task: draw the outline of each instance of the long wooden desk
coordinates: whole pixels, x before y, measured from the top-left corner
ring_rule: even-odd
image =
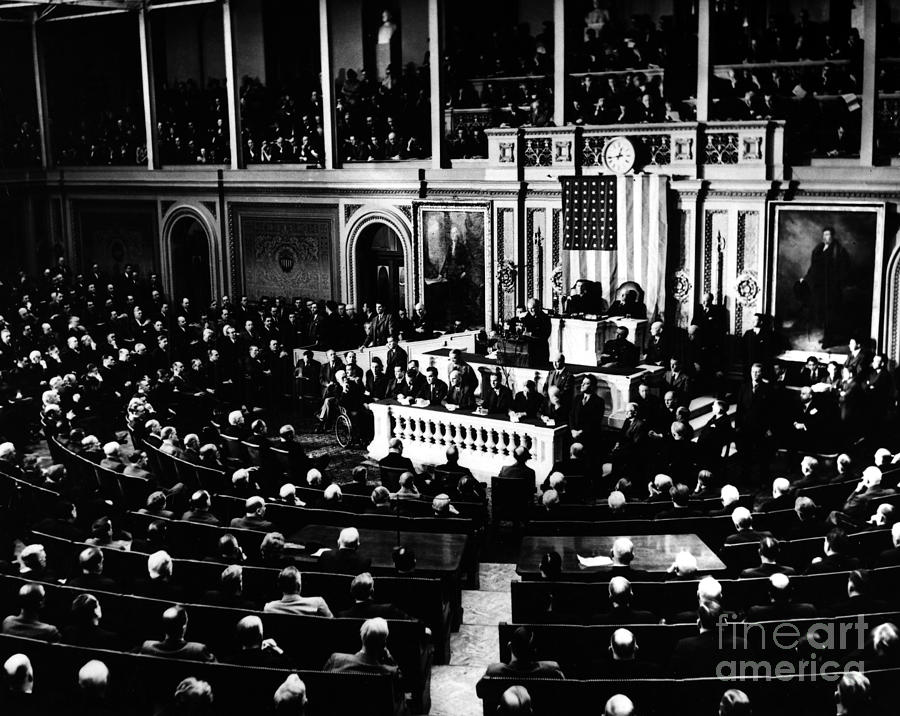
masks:
[[[590,374],[595,376],[606,405],[605,422],[608,426],[617,428],[621,426],[625,418],[625,408],[636,392],[635,384],[643,379],[653,383],[660,381],[665,371],[660,366],[640,365],[632,369],[601,369],[594,365],[585,365],[568,362],[569,366],[576,375]],[[464,352],[463,359],[482,376],[476,395],[482,393],[488,385],[489,376],[499,368],[504,376],[504,381],[514,393],[523,389],[526,381],[534,380],[540,393],[553,366],[542,368],[515,367],[498,365],[496,359]],[[428,365],[437,366],[441,380],[447,380],[449,367],[449,349],[444,348],[430,351],[422,355],[422,370]]]
[[[443,334],[431,339],[413,341],[403,340],[398,343],[407,353],[410,360],[417,359],[422,360],[424,354],[435,349],[446,348],[456,348],[472,354],[475,349],[475,338],[478,331],[463,331],[463,332]],[[370,369],[372,357],[379,356],[385,365],[388,350],[387,346],[375,346],[367,348],[344,350],[337,352],[342,359],[345,352],[351,350],[356,353],[358,366],[364,371]],[[313,350],[313,358],[322,363],[327,362],[326,350]],[[295,348],[293,357],[295,366],[305,349],[301,348]]]
[[[636,319],[620,317],[609,317],[593,319],[581,318],[573,316],[551,316],[551,329],[550,344],[551,356],[556,353],[563,353],[569,362],[593,366],[597,366],[603,345],[606,340],[615,338],[617,328],[623,326],[629,329],[628,339],[637,346],[638,351],[642,351],[646,338],[648,321],[644,319]]]
[[[470,469],[478,479],[487,480],[498,472],[503,465],[511,464],[513,450],[520,445],[527,447],[532,457],[528,464],[534,469],[539,484],[547,476],[554,463],[562,457],[565,426],[548,427],[538,420],[524,419],[516,424],[503,415],[481,416],[470,410],[450,411],[441,406],[429,407],[403,406],[393,399],[368,404],[374,416],[374,437],[368,448],[370,457],[378,459],[387,455],[390,438],[397,437],[403,441],[405,455],[418,466],[444,464],[447,447],[454,446],[459,450],[460,464]]]
[[[467,538],[464,534],[425,533],[420,532],[400,532],[400,543],[414,548],[417,563],[416,570],[437,575],[459,572]],[[389,569],[393,568],[392,550],[397,544],[397,534],[386,530],[375,530],[360,528],[360,553],[371,558],[373,567]],[[309,553],[323,547],[336,549],[338,536],[342,528],[328,525],[307,525],[290,536],[290,541],[304,545]],[[298,562],[317,563],[317,558],[310,556],[301,556],[296,558]]]
[[[542,556],[549,551],[556,551],[562,556],[562,575],[595,572],[601,573],[609,569],[605,567],[580,567],[577,557],[608,556],[613,543],[618,536],[524,536],[516,572],[523,576],[537,576]],[[632,565],[635,569],[658,573],[664,572],[671,566],[679,552],[688,550],[697,560],[699,574],[725,570],[726,566],[697,534],[666,534],[662,535],[619,535],[629,537],[634,545],[635,558]]]

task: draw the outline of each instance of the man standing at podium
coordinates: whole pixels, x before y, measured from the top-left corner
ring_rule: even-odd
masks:
[[[527,314],[520,319],[523,330],[522,334],[529,342],[531,346],[531,366],[545,368],[549,362],[549,338],[551,334],[551,321],[549,315],[542,310],[539,299],[531,298],[527,304]]]

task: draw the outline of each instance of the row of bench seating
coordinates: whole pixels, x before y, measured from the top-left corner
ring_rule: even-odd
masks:
[[[391,603],[424,623],[432,631],[436,662],[440,664],[450,663],[450,633],[453,627],[452,600],[440,578],[423,576],[389,576],[376,577],[376,600]],[[176,583],[184,589],[187,599],[201,604],[204,592],[217,588],[221,572],[228,565],[220,562],[174,559],[173,570]],[[322,596],[334,613],[349,608],[353,602],[350,593],[351,575],[302,571],[302,595],[307,596]],[[147,554],[104,548],[104,574],[115,579],[122,592],[130,590],[147,576]],[[77,558],[86,545],[37,532],[35,539],[45,546],[53,573],[61,579],[79,574]],[[277,587],[278,568],[245,566],[243,570],[243,595],[261,608],[264,603],[282,597]]]
[[[99,659],[110,669],[107,697],[115,713],[124,716],[152,716],[170,703],[177,685],[186,677],[193,676],[211,684],[214,700],[214,713],[224,716],[245,716],[268,711],[277,688],[291,672],[283,670],[240,666],[217,663],[202,663],[43,642],[0,634],[0,662],[17,653],[24,653],[30,658],[35,674],[35,690],[29,706],[29,715],[47,716],[74,712],[79,702],[76,674],[88,660]],[[370,714],[374,716],[393,716],[402,712],[402,695],[390,676],[371,673],[328,672],[301,669],[298,674],[306,686],[308,701],[306,713],[312,716],[329,716],[333,714]],[[0,712],[4,704],[0,698]]]
[[[360,649],[359,630],[362,624],[361,619],[327,618],[265,613],[205,605],[188,604],[187,640],[202,642],[221,657],[237,650],[234,635],[238,621],[248,614],[257,614],[263,620],[266,637],[275,639],[284,651],[297,662],[298,668],[320,669],[332,652],[354,653]],[[401,670],[404,690],[413,694],[413,701],[422,714],[430,710],[430,690],[432,652],[421,622],[390,620],[388,647]],[[138,646],[146,639],[161,639],[161,615],[170,604],[164,601],[131,595],[94,591],[102,606],[104,627],[117,633],[127,645]],[[72,600],[84,590],[48,583],[46,605],[42,617],[48,622],[63,626],[67,621]],[[0,576],[0,613],[9,614],[19,611],[17,605],[19,588],[28,581],[20,577]]]
[[[728,689],[740,689],[748,695],[753,714],[764,716],[821,716],[834,713],[834,693],[838,676],[812,678],[795,675],[778,678],[702,679],[637,679],[633,680],[593,679],[589,680],[532,678],[483,677],[477,684],[477,694],[482,700],[484,716],[495,716],[501,695],[512,685],[523,685],[532,697],[533,716],[554,716],[558,714],[583,714],[588,704],[595,713],[600,713],[608,698],[616,694],[625,694],[635,703],[637,713],[643,716],[667,716],[671,714],[711,715],[719,713],[719,704],[723,693]],[[896,713],[900,668],[866,671],[875,697],[875,709],[871,713],[886,714]]]
[[[723,623],[716,637],[723,660],[780,661],[792,662],[810,658],[814,650],[820,661],[831,660],[839,663],[851,653],[864,649],[871,629],[885,622],[897,623],[899,612],[892,611],[860,616],[856,615],[840,617],[770,621],[748,624],[743,622]],[[602,667],[612,635],[617,629],[624,628],[633,633],[643,660],[666,667],[678,640],[698,635],[697,624],[571,625],[525,624],[499,622],[499,660],[507,664],[511,657],[509,644],[516,629],[525,626],[533,632],[533,651],[535,659],[557,661],[567,677],[596,678],[601,676]],[[809,632],[833,634],[833,639],[820,638],[819,642],[827,647],[817,650],[805,637]],[[736,635],[746,641],[746,648],[730,649],[722,639]],[[716,676],[715,672],[696,676]]]
[[[546,619],[547,606],[552,602],[554,613],[570,616],[582,622],[591,616],[609,610],[608,577],[604,580],[591,583],[568,581],[513,581],[510,586],[513,622],[539,622]],[[650,611],[660,618],[671,619],[674,615],[696,609],[699,580],[684,581],[648,582],[633,582],[631,606],[635,609]],[[814,575],[791,577],[793,601],[811,603],[822,609],[847,599],[847,572],[837,572]],[[746,579],[721,579],[724,605],[727,611],[742,612],[751,606],[769,603],[769,581],[767,577]],[[895,604],[900,590],[900,566],[872,569],[873,593],[869,596]]]

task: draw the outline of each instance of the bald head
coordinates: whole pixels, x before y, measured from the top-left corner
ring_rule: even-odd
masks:
[[[616,576],[611,579],[609,585],[609,594],[611,602],[618,606],[627,606],[631,598],[632,591],[630,582],[625,578],[621,576]]]
[[[103,662],[98,660],[91,660],[82,666],[78,673],[78,685],[81,690],[87,692],[101,693],[106,689],[109,679],[109,670]]]
[[[610,649],[613,659],[619,661],[634,660],[637,647],[633,633],[627,629],[620,628],[615,630],[610,640]]]
[[[529,693],[522,685],[514,685],[509,688],[501,695],[498,709],[500,714],[523,714],[527,715],[532,713],[531,700]]]
[[[628,566],[634,558],[634,546],[631,540],[625,537],[620,537],[615,540],[612,547],[612,559],[618,564]]]
[[[635,709],[634,705],[630,698],[621,694],[616,694],[606,701],[604,712],[604,716],[633,716]]]
[[[16,693],[24,693],[29,694],[33,692],[34,676],[32,665],[29,658],[25,654],[18,653],[9,657],[3,664],[3,675],[9,691]]]

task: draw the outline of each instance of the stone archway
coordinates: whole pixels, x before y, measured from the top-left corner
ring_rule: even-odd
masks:
[[[186,296],[196,304],[204,301],[206,307],[211,299],[217,299],[222,292],[221,271],[221,256],[213,217],[203,208],[185,204],[173,206],[166,214],[162,223],[163,280],[172,301],[179,301]],[[207,282],[198,281],[205,271]]]
[[[412,229],[403,216],[392,208],[364,206],[358,210],[348,223],[346,247],[343,261],[347,303],[357,305],[368,298],[361,295],[360,276],[360,255],[361,243],[369,240],[370,232],[377,229],[379,225],[386,227],[396,236],[402,256],[402,264],[405,274],[398,307],[404,307],[410,312],[418,298],[416,288],[415,254],[413,250]]]

